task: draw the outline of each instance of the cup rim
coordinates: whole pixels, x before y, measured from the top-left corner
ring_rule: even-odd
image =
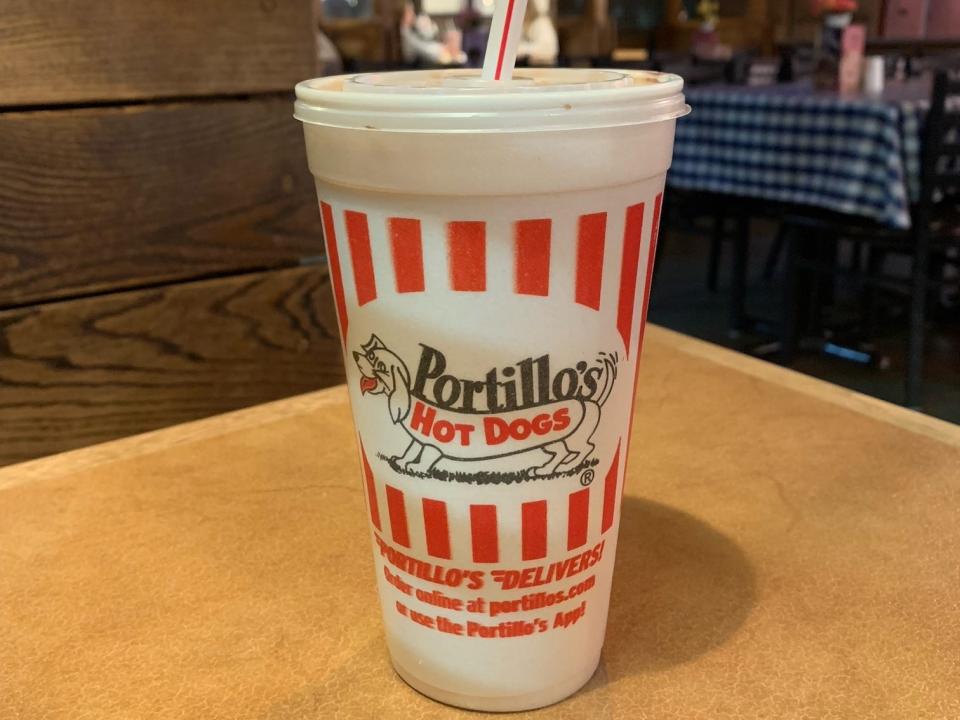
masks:
[[[497,83],[454,86],[441,84],[448,79],[471,79],[478,76],[461,70],[409,71],[331,76],[311,79],[297,84],[294,117],[307,124],[363,130],[421,132],[449,132],[534,131],[563,128],[605,127],[640,124],[675,119],[689,112],[682,93],[683,81],[678,75],[648,71],[605,69],[568,69],[524,68],[520,80],[530,82],[507,85]],[[435,80],[433,86],[415,87],[415,81]],[[584,77],[584,82],[575,82],[577,76]],[[397,81],[410,79],[409,86]]]

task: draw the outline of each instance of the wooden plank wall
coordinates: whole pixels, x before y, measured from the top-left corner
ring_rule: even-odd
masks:
[[[0,98],[5,105],[41,105],[113,100],[150,100],[155,98],[259,93],[288,90],[311,73],[315,55],[311,32],[312,16],[310,0],[73,0],[61,4],[42,0],[1,0],[0,15]]]
[[[301,128],[292,118],[292,84],[314,74],[311,0],[204,0],[82,0],[61,5],[23,0],[0,0],[0,464],[10,463],[316,389],[342,380],[342,365],[323,256],[321,231],[312,180],[306,168]]]

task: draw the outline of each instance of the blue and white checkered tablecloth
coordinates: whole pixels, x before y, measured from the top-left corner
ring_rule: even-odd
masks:
[[[900,85],[881,98],[844,97],[834,93],[816,93],[809,84],[798,83],[757,88],[720,86],[688,89],[686,96],[693,112],[678,122],[672,167],[667,182],[673,187],[815,206],[847,214],[862,216],[897,229],[910,226],[909,204],[919,193],[921,123],[925,111],[928,83]]]

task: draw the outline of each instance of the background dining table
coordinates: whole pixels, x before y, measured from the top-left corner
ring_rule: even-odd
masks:
[[[920,154],[922,122],[931,94],[931,78],[922,76],[903,81],[889,81],[880,96],[815,90],[810,80],[759,86],[711,85],[688,88],[685,94],[693,112],[678,122],[673,163],[667,180],[670,187],[755,200],[809,206],[866,218],[897,229],[910,227],[910,203],[919,193]]]
[[[603,660],[591,682],[575,696],[543,711],[511,717],[583,719],[832,718],[935,720],[960,717],[960,428],[659,328],[648,328],[625,488],[613,596]],[[419,720],[476,717],[425,699],[400,681],[390,667],[382,633],[355,438],[344,386],[2,469],[0,479],[0,718],[31,720],[59,718],[270,719],[409,718]]]

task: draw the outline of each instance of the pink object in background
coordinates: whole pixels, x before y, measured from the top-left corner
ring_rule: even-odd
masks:
[[[960,39],[960,2],[956,0],[928,0],[929,4],[927,19],[927,37],[933,39]]]
[[[859,91],[861,78],[866,35],[866,27],[861,24],[853,24],[843,30],[841,45],[841,52],[838,75],[838,88],[841,93],[853,93]]]
[[[901,39],[920,38],[925,37],[927,28],[927,11],[930,0],[888,0],[884,19],[883,30],[884,37]],[[954,4],[957,0],[944,0],[943,5]]]

